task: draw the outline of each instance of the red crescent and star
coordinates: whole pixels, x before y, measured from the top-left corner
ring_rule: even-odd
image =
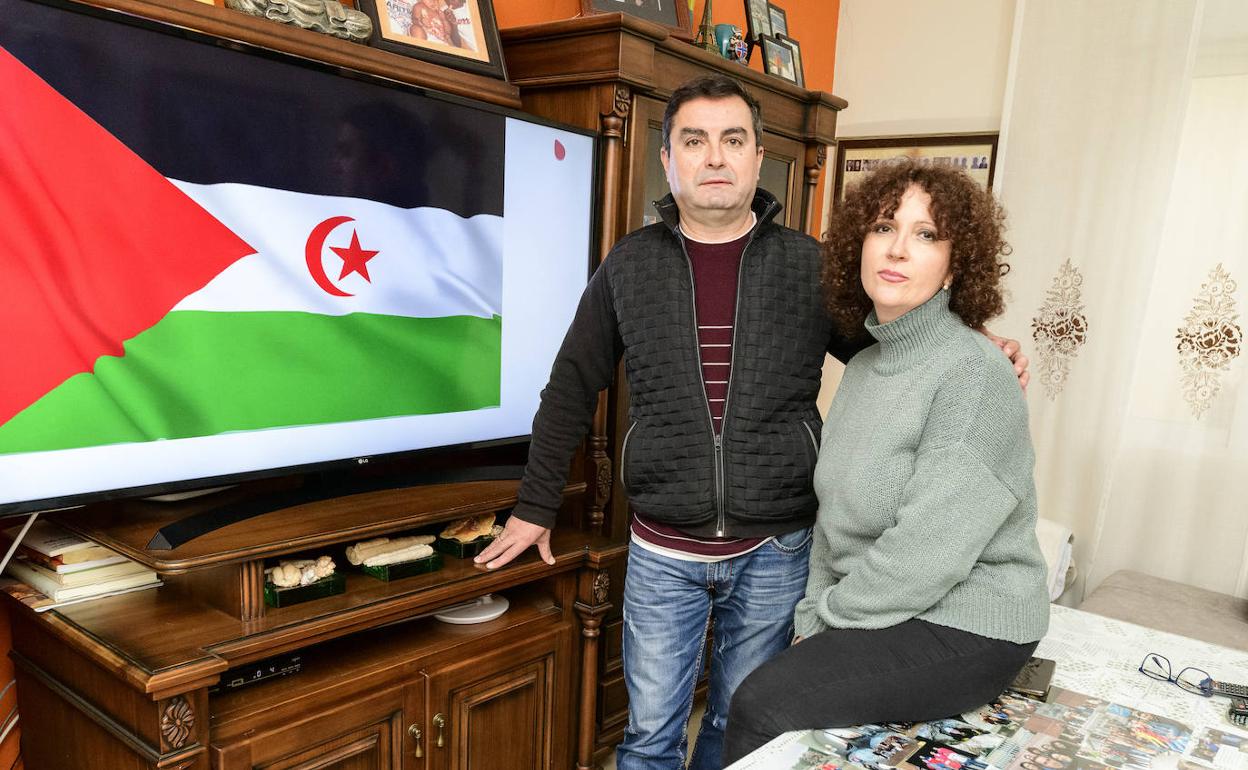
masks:
[[[336,216],[325,219],[314,227],[305,244],[305,257],[309,274],[321,289],[332,296],[349,297],[354,295],[339,288],[330,280],[325,272],[321,257],[327,237],[340,225],[354,221],[353,217],[343,216]],[[368,272],[367,263],[380,252],[362,248],[358,236],[358,231],[353,228],[350,245],[346,247],[328,247],[342,259],[343,263],[338,280],[342,280],[354,273],[358,274],[371,284],[371,278]],[[557,138],[553,145],[553,151],[556,159],[562,161],[566,156],[566,148]]]
[[[309,273],[318,286],[324,291],[332,296],[349,297],[353,295],[340,289],[329,280],[323,266],[321,256],[326,240],[334,229],[343,224],[354,221],[353,217],[335,216],[324,220],[314,227],[305,244],[305,257]],[[358,237],[358,231],[353,229],[350,245],[346,247],[328,247],[344,261],[338,280],[342,280],[352,273],[357,273],[371,283],[371,278],[367,269],[367,263],[380,251],[363,249]]]

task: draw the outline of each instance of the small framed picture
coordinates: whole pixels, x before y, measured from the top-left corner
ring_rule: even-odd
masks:
[[[580,0],[582,15],[590,15],[610,13],[622,13],[662,24],[670,29],[675,36],[684,39],[692,39],[693,34],[690,5],[684,0]]]
[[[788,37],[787,16],[785,10],[772,3],[768,3],[768,11],[771,30],[771,34],[778,37]]]
[[[763,38],[772,34],[768,0],[745,0],[745,5],[747,25],[747,41],[751,46],[760,45]]]
[[[804,69],[802,61],[800,45],[798,41],[785,37],[777,37],[777,41],[788,47],[792,50],[793,63],[794,73],[796,77],[795,83],[801,87],[805,87],[804,80]]]
[[[497,26],[491,0],[358,0],[359,8],[372,19],[374,25],[373,46],[454,68],[502,78],[506,77]]]
[[[897,158],[911,158],[920,164],[949,165],[964,169],[977,183],[991,191],[994,174],[998,135],[994,134],[959,134],[842,139],[837,142],[837,159],[833,191],[833,205],[843,200],[847,190],[876,168]]]
[[[776,76],[793,83],[800,85],[797,67],[797,55],[794,47],[790,47],[789,41],[780,39],[770,36],[766,36],[761,39],[764,58],[764,71],[768,74]]]

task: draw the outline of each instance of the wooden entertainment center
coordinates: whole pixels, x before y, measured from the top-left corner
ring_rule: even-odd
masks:
[[[594,767],[619,739],[627,717],[620,656],[620,607],[627,542],[627,502],[612,491],[628,395],[623,385],[602,396],[590,435],[575,463],[552,544],[555,565],[544,564],[533,550],[494,573],[453,557],[438,571],[387,583],[351,572],[345,593],[278,609],[264,605],[263,568],[278,556],[327,551],[344,567],[341,547],[369,537],[437,525],[469,514],[505,511],[514,504],[517,481],[476,481],[367,492],[287,507],[218,529],[170,550],[148,550],[158,529],[196,511],[269,490],[268,482],[174,505],[145,502],[108,503],[50,516],[63,525],[160,571],[164,586],[40,613],[10,603],[24,761],[29,768],[195,768],[414,768],[476,770]],[[92,0],[94,5],[463,97],[525,111],[593,130],[602,142],[597,248],[599,260],[620,235],[647,222],[649,203],[667,191],[658,163],[662,104],[680,82],[701,72],[720,70],[741,78],[763,103],[767,153],[763,183],[786,204],[785,224],[805,229],[820,216],[815,190],[843,101],[748,70],[669,37],[663,28],[625,15],[598,16],[502,31],[510,82],[464,73],[190,0]],[[501,618],[477,625],[445,625],[427,614],[488,592],[504,595],[511,607]],[[297,653],[301,671],[231,690],[222,679],[228,671]]]
[[[625,547],[571,525],[558,529],[552,539],[553,567],[528,552],[507,569],[491,572],[450,556],[438,572],[387,582],[349,572],[345,593],[283,608],[266,607],[263,596],[264,559],[296,552],[334,552],[342,544],[478,513],[504,510],[514,503],[516,481],[485,481],[364,493],[286,508],[216,530],[169,551],[151,552],[144,547],[159,527],[210,503],[170,505],[148,502],[104,504],[59,519],[61,523],[162,572],[164,586],[36,614],[23,607],[11,611],[23,734],[23,757],[28,767],[187,768],[531,768],[564,767],[590,744],[592,722],[576,684],[595,681],[597,628],[606,603],[605,566],[622,555]],[[488,593],[502,593],[512,605],[500,618],[478,625],[447,625],[423,616],[438,608]],[[235,689],[222,688],[228,670],[294,651],[300,653],[300,672]],[[584,483],[567,487],[570,502],[584,495]]]

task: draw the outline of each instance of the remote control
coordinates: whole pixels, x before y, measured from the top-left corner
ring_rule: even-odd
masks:
[[[1248,699],[1248,686],[1241,684],[1237,684],[1213,680],[1208,680],[1211,695],[1218,695],[1229,696],[1233,698]]]
[[[1242,727],[1248,727],[1248,699],[1237,697],[1232,697],[1230,707],[1228,708],[1227,717],[1232,723]]]

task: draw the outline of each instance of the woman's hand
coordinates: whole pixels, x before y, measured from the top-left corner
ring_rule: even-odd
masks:
[[[1029,367],[1029,358],[1022,353],[1021,346],[1018,341],[996,336],[982,326],[977,330],[998,346],[1012,363],[1021,387],[1025,392],[1030,378]]]

